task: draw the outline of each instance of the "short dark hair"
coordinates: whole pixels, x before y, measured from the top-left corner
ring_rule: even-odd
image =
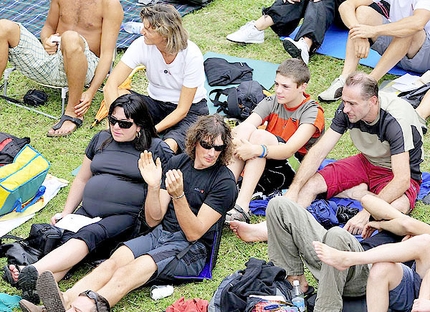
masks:
[[[357,72],[354,72],[348,76],[345,82],[345,86],[349,87],[350,86],[360,86],[361,88],[361,94],[363,98],[363,99],[367,100],[374,96],[378,97],[379,88],[378,86],[378,82],[374,78],[367,74],[363,72],[355,71]]]
[[[293,58],[289,58],[281,63],[275,73],[283,76],[288,77],[294,81],[299,86],[305,83],[308,83],[310,79],[310,71],[307,65],[300,59]]]
[[[153,121],[143,97],[135,94],[125,94],[120,96],[110,105],[109,110],[108,116],[111,116],[115,108],[119,107],[123,108],[125,116],[130,119],[132,119],[135,124],[140,127],[140,133],[133,142],[135,147],[138,151],[142,151],[146,150],[150,147],[152,142],[152,138],[158,137]]]
[[[186,144],[185,151],[194,161],[195,155],[196,145],[202,140],[206,141],[211,144],[213,144],[216,138],[220,135],[225,148],[219,156],[218,160],[222,165],[227,165],[231,159],[233,154],[233,146],[230,126],[226,123],[221,115],[217,114],[202,116],[188,129],[186,137]]]

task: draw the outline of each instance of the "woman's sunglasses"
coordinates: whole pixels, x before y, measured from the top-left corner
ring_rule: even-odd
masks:
[[[108,116],[109,123],[113,126],[118,123],[119,127],[123,129],[128,129],[133,126],[133,122],[121,120],[119,120],[112,116]]]
[[[207,150],[214,148],[215,151],[220,152],[224,150],[225,149],[225,145],[212,145],[202,140],[199,142],[202,147]]]

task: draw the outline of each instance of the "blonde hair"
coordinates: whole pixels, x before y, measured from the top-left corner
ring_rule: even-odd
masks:
[[[172,5],[166,4],[156,4],[144,7],[140,12],[140,16],[143,22],[147,21],[150,27],[156,31],[161,36],[166,39],[166,52],[170,54],[176,54],[180,51],[186,49],[188,45],[188,33],[183,26],[181,17],[179,13]]]

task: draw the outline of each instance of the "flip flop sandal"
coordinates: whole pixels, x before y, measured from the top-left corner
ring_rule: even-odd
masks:
[[[41,273],[37,281],[37,285],[36,287],[42,301],[47,310],[47,311],[64,312],[66,311],[65,306],[64,299],[53,274],[53,273],[49,271],[44,271],[46,272]]]
[[[34,266],[30,265],[23,268],[20,273],[18,279],[18,283],[21,290],[22,288],[22,296],[21,294],[22,299],[28,300],[34,304],[39,304],[40,300],[39,296],[36,290],[36,283],[39,275],[37,270]]]
[[[250,219],[250,214],[249,212],[245,212],[238,204],[235,204],[234,208],[232,209],[236,211],[231,212],[227,212],[226,218],[226,222],[234,221],[235,220],[245,222],[249,224],[251,220]]]
[[[18,288],[16,289],[20,289],[18,282],[13,279],[13,276],[9,268],[9,265],[5,265],[3,268],[4,272],[2,277],[3,279],[4,280],[12,286]],[[15,266],[18,270],[20,273],[20,269],[18,265],[15,265]]]
[[[81,119],[72,117],[67,115],[62,115],[58,123],[57,123],[53,126],[52,127],[53,130],[57,130],[60,129],[65,121],[70,121],[76,125],[76,126],[75,130],[72,131],[67,133],[59,134],[50,134],[48,131],[47,136],[50,137],[64,137],[69,135],[75,131],[77,129],[82,126],[83,121]]]
[[[96,312],[109,312],[110,310],[110,305],[108,301],[102,296],[95,292],[90,290],[87,290],[79,294],[79,296],[85,296],[90,299],[94,301],[95,303],[96,308]]]

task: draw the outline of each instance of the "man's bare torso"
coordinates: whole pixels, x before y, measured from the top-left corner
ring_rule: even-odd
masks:
[[[59,8],[59,18],[57,28],[57,32],[61,34],[67,30],[74,30],[84,37],[88,43],[90,50],[98,56],[100,55],[100,49],[102,29],[103,19],[103,7],[106,0],[58,0]]]

